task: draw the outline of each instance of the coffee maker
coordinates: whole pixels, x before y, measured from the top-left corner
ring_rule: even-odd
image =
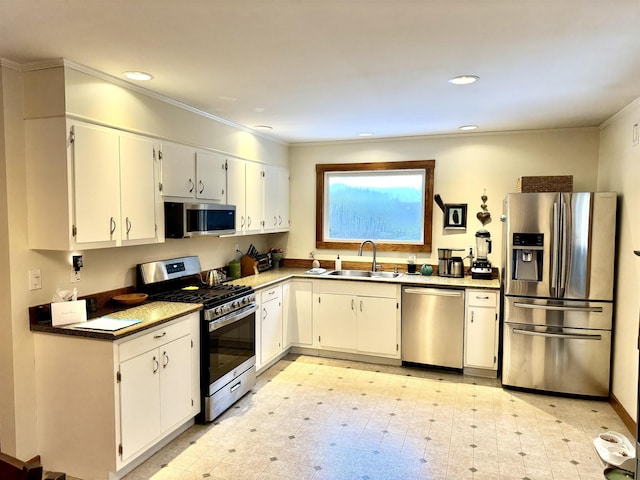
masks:
[[[471,271],[472,279],[491,279],[492,275],[492,268],[491,264],[488,260],[488,254],[491,253],[491,241],[490,234],[486,229],[481,229],[475,233],[476,243],[476,259],[472,262]]]
[[[453,251],[463,251],[463,249],[457,249],[439,248],[438,251],[439,258],[438,265],[438,276],[461,278],[464,276],[464,267],[462,258],[458,256],[453,256]]]

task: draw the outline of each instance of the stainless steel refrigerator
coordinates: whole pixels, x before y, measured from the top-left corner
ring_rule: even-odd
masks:
[[[503,263],[504,305],[502,381],[505,386],[561,393],[604,397],[609,395],[612,327],[612,311],[617,198],[615,193],[528,193],[508,194],[505,201],[505,233]]]

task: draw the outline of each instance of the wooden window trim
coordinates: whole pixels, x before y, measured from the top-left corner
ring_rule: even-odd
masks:
[[[324,180],[326,172],[363,171],[398,170],[424,170],[425,174],[424,199],[424,204],[423,243],[407,244],[409,243],[376,242],[377,249],[383,251],[416,252],[432,252],[433,185],[434,181],[435,160],[420,160],[416,161],[361,163],[331,164],[316,164],[316,249],[349,249],[356,250],[361,243],[345,241],[324,241],[323,235],[324,229]]]

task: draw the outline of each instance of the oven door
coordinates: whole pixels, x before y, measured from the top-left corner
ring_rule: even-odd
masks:
[[[247,370],[255,365],[255,317],[256,305],[250,305],[242,309],[220,319],[206,323],[208,330],[203,336],[202,367],[202,391],[204,396],[210,396]]]

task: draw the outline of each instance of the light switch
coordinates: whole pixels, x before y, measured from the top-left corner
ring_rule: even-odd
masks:
[[[41,271],[40,269],[31,269],[33,270],[29,270],[29,290],[35,290],[40,289],[42,288],[42,284]]]

